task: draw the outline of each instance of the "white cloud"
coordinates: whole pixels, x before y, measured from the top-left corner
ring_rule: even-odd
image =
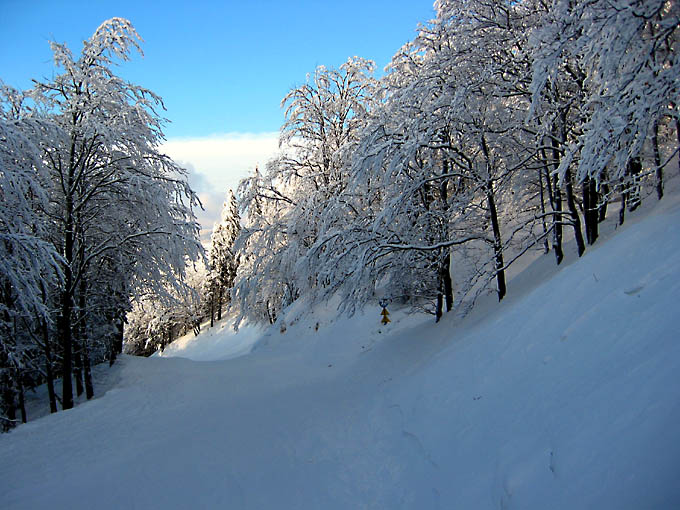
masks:
[[[208,237],[214,222],[218,219],[225,196],[229,189],[236,191],[240,180],[247,176],[258,165],[263,169],[268,160],[275,156],[278,150],[278,132],[252,134],[248,133],[229,133],[200,138],[176,138],[167,140],[160,149],[189,171],[189,183],[199,195],[206,211],[197,211],[197,216],[202,227],[202,238]]]
[[[202,192],[198,194],[204,210],[197,209],[194,211],[198,221],[201,226],[201,240],[206,242],[209,241],[214,223],[219,220],[225,197],[224,194],[213,192]]]

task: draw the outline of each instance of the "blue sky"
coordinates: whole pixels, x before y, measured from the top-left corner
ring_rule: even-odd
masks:
[[[418,24],[433,18],[432,0],[296,0],[282,1],[264,0],[208,2],[98,1],[56,1],[0,0],[0,79],[17,88],[30,88],[32,78],[50,77],[54,71],[48,41],[66,42],[74,53],[79,52],[82,40],[90,36],[102,21],[115,16],[130,19],[143,39],[144,56],[122,65],[117,73],[129,80],[152,90],[164,99],[170,124],[166,125],[167,152],[187,166],[192,174],[192,185],[201,193],[221,196],[258,163],[263,166],[276,147],[276,132],[284,120],[279,102],[291,88],[304,82],[306,75],[320,65],[336,67],[353,55],[373,59],[381,70],[401,46],[415,36]]]

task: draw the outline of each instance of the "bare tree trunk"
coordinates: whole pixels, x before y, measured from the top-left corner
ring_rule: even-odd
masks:
[[[77,320],[77,327],[75,328],[74,349],[75,347],[74,369],[76,384],[76,393],[79,397],[84,391],[83,377],[84,359],[84,354],[87,332],[86,334],[87,318],[86,314],[87,294],[87,281],[84,276],[80,279],[78,291]]]
[[[217,306],[217,321],[221,320],[222,316],[222,308],[223,294],[224,290],[221,282],[218,284],[219,286]]]
[[[64,281],[60,299],[60,313],[57,330],[62,349],[62,409],[73,409],[72,367],[72,318],[74,277],[73,272],[75,234],[74,226],[74,192],[73,188],[75,172],[75,139],[72,138],[69,158],[68,173],[65,180],[65,195],[64,200],[65,206],[64,243]]]
[[[652,134],[652,145],[654,157],[654,161],[656,170],[656,189],[658,198],[660,201],[663,197],[663,170],[661,166],[661,159],[659,146],[658,139],[658,131],[659,133],[658,119],[654,124]]]
[[[627,191],[624,189],[621,194],[621,206],[619,212],[619,226],[623,225],[625,220],[625,213],[627,202]]]
[[[446,248],[446,254],[440,264],[440,275],[443,285],[443,291],[446,308],[447,313],[451,311],[453,307],[453,289],[450,271],[450,264],[451,258],[450,249]],[[447,180],[442,180],[439,190],[442,202],[442,206],[446,217],[449,209],[448,196],[448,184]],[[443,161],[442,173],[446,175],[449,171],[449,162],[445,157]]]
[[[574,198],[572,180],[571,175],[571,171],[568,169],[565,174],[565,188],[567,204],[570,213],[572,225],[573,225],[575,238],[577,245],[578,256],[581,257],[585,251],[585,245],[582,233],[580,218],[577,211]]]
[[[27,416],[25,404],[25,395],[24,391],[23,378],[22,374],[19,371],[17,375],[18,383],[18,401],[19,407],[21,414],[21,418],[23,424],[27,423]]]
[[[629,162],[624,173],[624,176],[621,182],[621,204],[619,212],[619,218],[618,222],[619,226],[623,225],[625,220],[625,212],[627,204],[628,198],[628,187],[627,178],[630,173],[631,167]]]
[[[89,355],[89,351],[87,341],[87,337],[83,338],[82,347],[83,366],[85,385],[85,390],[87,399],[89,400],[94,397],[93,383],[91,371],[91,365]]]
[[[41,327],[44,345],[43,345],[45,356],[45,368],[47,383],[48,395],[50,406],[50,412],[55,413],[58,411],[56,399],[56,395],[54,385],[54,380],[49,334],[47,323],[44,319],[41,323]]]
[[[442,260],[438,260],[438,279],[436,305],[436,309],[435,314],[437,323],[443,315],[444,309],[444,305],[446,305],[446,313],[450,312],[453,306],[453,297],[452,284],[450,274],[450,253],[447,253]]]
[[[562,248],[563,229],[562,226],[562,200],[561,191],[558,185],[557,179],[551,179],[550,171],[547,162],[547,158],[544,153],[544,160],[546,161],[545,174],[551,207],[554,213],[552,217],[553,225],[553,230],[552,243],[557,265],[561,263],[564,256]],[[555,168],[559,157],[558,144],[553,136],[551,142]]]
[[[628,169],[629,167],[630,184],[627,191],[628,195],[627,199],[629,212],[633,212],[639,207],[641,203],[640,188],[637,176],[642,172],[642,165],[640,157],[635,157],[629,162]]]
[[[0,386],[2,389],[2,401],[4,405],[4,411],[7,419],[3,421],[3,426],[2,430],[5,432],[16,426],[16,404],[12,378],[8,373],[8,371],[4,371],[0,380]]]
[[[62,293],[61,300],[61,307],[60,316],[58,322],[58,329],[62,350],[62,409],[73,409],[73,392],[71,376],[72,376],[72,346],[71,323],[71,295],[69,289],[72,284],[72,276],[70,268],[67,263],[65,270],[65,288]]]
[[[82,360],[80,342],[74,338],[73,344],[74,348],[73,356],[74,354],[74,362],[73,373],[76,384],[76,396],[80,396],[84,391],[82,371]]]
[[[598,206],[598,194],[596,188],[595,180],[589,177],[584,180],[582,187],[584,219],[586,238],[589,245],[593,245],[598,236],[598,219],[599,215]]]
[[[543,179],[542,172],[539,168],[538,172],[540,197],[541,215],[542,227],[543,233],[543,237],[544,255],[550,252],[549,244],[547,234],[546,216],[545,197],[544,184]]]
[[[500,302],[506,294],[506,285],[504,268],[503,247],[499,221],[496,207],[493,187],[491,166],[490,155],[485,136],[482,134],[482,149],[485,157],[487,168],[487,180],[485,184],[485,189],[494,238],[493,243],[494,251],[498,298]]]
[[[116,314],[116,318],[115,327],[116,328],[113,345],[113,350],[116,356],[123,353],[124,339],[125,316],[124,312],[119,309]]]
[[[214,290],[213,288],[210,297],[210,327],[212,328],[214,325],[214,314],[215,316],[214,304],[215,298],[214,294]]]
[[[678,141],[679,149],[680,147],[680,118],[676,116],[675,119],[676,133]],[[678,159],[678,164],[679,174],[680,172],[680,154],[679,152]]]
[[[52,363],[52,357],[48,325],[46,320],[38,318],[36,318],[37,323],[40,324],[40,330],[42,334],[43,344],[42,346],[45,354],[45,372],[47,381],[48,397],[50,405],[50,412],[54,413],[58,412],[54,382],[54,375]],[[41,296],[43,304],[47,305],[47,290],[43,281],[41,285]]]
[[[444,258],[444,263],[442,267],[442,277],[444,285],[444,295],[446,307],[446,311],[449,312],[453,309],[453,288],[451,276],[450,271],[450,262],[451,256],[449,251]]]
[[[5,349],[0,349],[0,366],[4,367],[0,372],[0,411],[4,412],[5,418],[0,413],[0,422],[2,425],[2,431],[5,433],[16,426],[16,402],[14,385],[16,381],[16,376],[17,368],[13,366]],[[6,331],[0,331],[2,335],[12,335],[8,327]],[[5,311],[6,316],[8,316],[7,312]]]
[[[498,298],[500,302],[506,294],[506,288],[503,253],[503,248],[499,222],[495,202],[491,180],[487,184],[487,199],[494,236],[494,248],[497,286]]]

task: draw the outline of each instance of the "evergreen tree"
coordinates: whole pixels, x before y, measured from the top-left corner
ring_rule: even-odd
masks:
[[[241,230],[238,204],[235,196],[230,189],[222,210],[220,221],[215,224],[211,237],[211,246],[209,256],[210,270],[208,276],[208,302],[210,309],[211,327],[214,323],[215,316],[221,321],[223,305],[230,300],[230,292],[234,282],[239,263],[234,247]]]

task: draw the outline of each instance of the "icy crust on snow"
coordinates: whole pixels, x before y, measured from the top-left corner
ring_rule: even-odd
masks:
[[[248,354],[224,361],[200,362],[177,358],[124,358],[115,367],[117,384],[102,397],[29,424],[0,437],[0,505],[4,508],[124,508],[345,509],[349,508],[596,509],[680,508],[680,329],[678,320],[680,287],[680,206],[667,200],[640,222],[630,222],[609,240],[589,249],[582,259],[555,272],[549,280],[526,286],[522,295],[505,300],[482,319],[477,315],[457,324],[450,316],[437,326],[428,317],[406,316],[390,309],[393,322],[384,328],[378,308],[365,310],[363,315],[332,320],[333,310],[310,316],[291,310],[283,321],[261,334],[213,332],[214,357],[231,356],[239,349],[226,346],[245,334]],[[201,337],[176,348],[173,355],[210,357]]]

